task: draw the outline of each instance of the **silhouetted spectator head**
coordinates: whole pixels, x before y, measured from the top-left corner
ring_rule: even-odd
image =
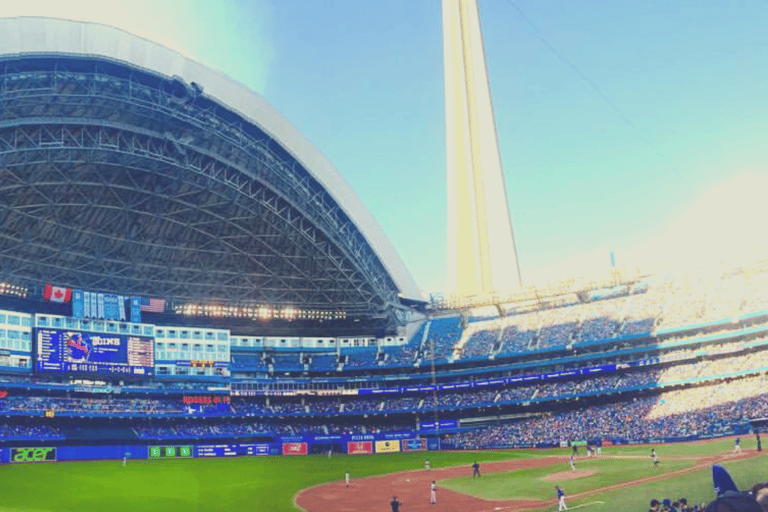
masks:
[[[707,505],[705,512],[764,512],[761,506],[750,493],[728,491]]]

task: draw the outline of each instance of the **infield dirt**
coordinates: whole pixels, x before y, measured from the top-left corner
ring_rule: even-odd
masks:
[[[574,471],[564,471],[552,474],[547,476],[541,480],[549,482],[554,482],[567,481],[590,476],[599,472],[592,470],[576,470]]]

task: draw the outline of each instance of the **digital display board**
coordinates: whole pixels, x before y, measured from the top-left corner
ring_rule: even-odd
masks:
[[[15,463],[28,462],[47,462],[56,461],[56,447],[46,447],[42,448],[38,447],[36,448],[11,448],[10,460]]]
[[[193,451],[191,446],[151,446],[149,449],[149,459],[170,458],[189,458],[193,456]]]
[[[403,439],[402,442],[402,451],[418,451],[427,449],[427,443],[426,439]]]
[[[131,335],[94,333],[70,330],[48,329],[37,329],[37,370],[41,372],[66,372],[111,373],[126,375],[146,376],[152,374],[154,365],[153,338]]]
[[[201,404],[205,405],[222,403],[226,404],[230,404],[230,396],[226,395],[219,396],[189,395],[185,395],[183,398],[183,404]]]
[[[269,455],[270,444],[260,443],[254,444],[229,444],[207,445],[198,445],[195,447],[196,453],[196,457],[225,457],[248,456],[262,456]]]

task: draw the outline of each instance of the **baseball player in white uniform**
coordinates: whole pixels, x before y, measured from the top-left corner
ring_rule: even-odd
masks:
[[[563,489],[558,486],[554,486],[557,492],[558,500],[558,507],[559,505],[558,511],[560,512],[567,511],[568,509],[565,502],[565,494]]]
[[[570,458],[569,463],[571,467],[572,471],[575,471],[575,459],[574,455],[571,455]]]
[[[437,490],[435,481],[432,481],[430,485],[430,504],[436,504],[436,490]]]
[[[350,483],[350,474],[348,470],[345,474],[345,477],[346,487],[349,487]]]

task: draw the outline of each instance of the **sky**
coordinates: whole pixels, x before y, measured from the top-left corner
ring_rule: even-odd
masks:
[[[768,62],[768,0],[610,2],[606,0],[478,0],[503,168],[524,285],[602,272],[609,268],[612,251],[618,267],[690,266],[695,263],[724,260],[738,261],[768,254],[768,237],[762,236],[768,212]],[[58,17],[109,24],[165,45],[222,72],[261,94],[331,161],[382,226],[420,287],[427,292],[446,292],[446,193],[442,34],[440,0],[253,0],[73,1],[28,0],[0,3],[0,17],[25,15]]]

